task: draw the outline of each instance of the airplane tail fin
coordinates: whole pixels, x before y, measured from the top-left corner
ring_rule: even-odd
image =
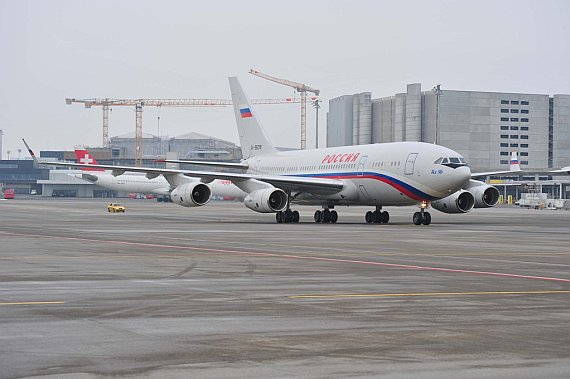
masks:
[[[22,140],[32,159],[34,163],[34,166],[36,166],[40,164],[39,160],[38,159],[27,143],[23,137]]]
[[[81,149],[77,148],[75,149],[75,153],[78,162],[87,166],[94,164],[100,164],[93,158],[92,158],[86,149]],[[93,168],[88,167],[84,167],[83,166],[82,171],[104,171],[103,169]]]
[[[519,162],[516,151],[513,151],[511,155],[510,163],[510,167],[509,170],[512,171],[521,171]]]
[[[166,156],[166,160],[178,160],[178,154],[175,152],[167,152]],[[167,162],[166,164],[166,168],[171,169],[179,170],[180,168],[180,164],[178,163]]]
[[[256,114],[248,98],[245,94],[237,77],[230,77],[229,82],[234,110],[243,157],[245,159],[258,155],[270,153],[277,151],[269,139],[259,122]]]

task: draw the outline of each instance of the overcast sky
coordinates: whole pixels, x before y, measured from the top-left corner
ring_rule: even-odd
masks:
[[[25,136],[35,150],[70,149],[77,145],[99,146],[102,142],[102,112],[100,108],[86,109],[80,104],[66,105],[64,98],[230,98],[227,77],[237,75],[251,98],[280,98],[293,96],[293,89],[249,75],[247,70],[254,68],[271,75],[304,83],[320,90],[324,105],[320,115],[320,138],[323,143],[328,98],[370,90],[374,98],[404,92],[408,83],[419,82],[425,91],[440,82],[443,89],[519,92],[549,94],[570,93],[570,1],[425,1],[246,1],[47,1],[0,0],[0,129],[4,130],[3,159],[9,149],[15,158]],[[231,108],[158,109],[146,107],[143,114],[143,132],[157,134],[160,115],[160,134],[174,136],[193,131],[236,142],[238,138]],[[256,107],[271,139],[279,146],[299,147],[299,105],[269,105]],[[110,115],[110,136],[133,132],[135,127],[134,108],[118,107]],[[314,146],[315,110],[308,110],[308,146]]]

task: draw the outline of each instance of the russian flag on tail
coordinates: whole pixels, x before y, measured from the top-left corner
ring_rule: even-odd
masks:
[[[511,155],[509,171],[520,171],[520,164],[518,160],[517,152],[516,151],[512,151]]]
[[[240,112],[241,118],[249,118],[253,117],[252,114],[252,113],[249,107],[245,106],[246,107],[240,107]]]

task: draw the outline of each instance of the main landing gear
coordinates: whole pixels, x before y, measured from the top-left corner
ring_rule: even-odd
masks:
[[[279,223],[298,223],[300,218],[299,212],[295,210],[295,211],[289,210],[291,209],[286,209],[285,211],[281,211],[276,213],[276,222]]]
[[[370,211],[366,212],[365,217],[366,222],[369,223],[388,223],[390,217],[388,212],[386,211],[381,211],[382,207],[380,206],[376,206],[376,210],[374,211]]]
[[[287,195],[287,204],[285,210],[283,211],[276,212],[276,223],[298,223],[300,219],[300,215],[298,211],[292,211],[290,208],[290,204],[293,199],[301,193],[299,193],[292,197],[290,190],[286,191]]]
[[[317,223],[336,223],[338,219],[338,214],[335,210],[331,210],[327,208],[326,208],[321,211],[319,210],[315,211],[314,216],[314,221]]]
[[[431,216],[429,212],[425,211],[428,205],[425,201],[420,204],[420,212],[415,212],[413,216],[413,223],[416,225],[430,225],[431,223]]]

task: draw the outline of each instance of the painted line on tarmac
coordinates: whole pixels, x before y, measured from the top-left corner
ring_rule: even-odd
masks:
[[[507,278],[537,280],[570,283],[570,279],[551,277],[516,274],[505,273],[489,271],[481,271],[449,268],[445,267],[412,265],[406,264],[399,264],[373,261],[355,260],[339,258],[332,258],[312,256],[306,256],[290,254],[268,253],[222,249],[200,247],[169,245],[161,244],[123,241],[96,239],[92,239],[77,237],[70,237],[47,235],[42,235],[8,232],[0,231],[1,235],[48,238],[71,241],[75,241],[93,243],[105,243],[118,245],[135,246],[150,248],[155,248],[194,251],[247,256],[267,257],[335,263],[343,263],[374,266],[401,269],[406,269],[422,271],[431,271],[501,277]]]
[[[29,301],[25,302],[0,302],[0,306],[17,305],[48,305],[63,304],[66,302],[62,301]]]
[[[359,294],[317,294],[297,295],[287,296],[292,299],[332,299],[355,298],[382,298],[405,297],[441,297],[462,296],[485,295],[535,295],[558,294],[570,294],[570,290],[545,290],[541,291],[484,291],[462,292],[442,292],[420,293],[381,293]]]

